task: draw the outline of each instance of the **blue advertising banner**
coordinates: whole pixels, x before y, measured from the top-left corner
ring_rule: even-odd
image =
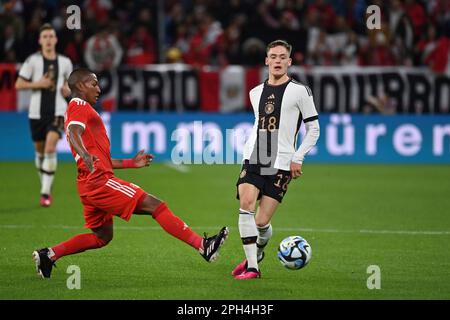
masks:
[[[111,153],[114,158],[129,158],[142,148],[155,155],[155,161],[171,161],[176,164],[233,164],[240,163],[244,144],[249,135],[254,122],[253,115],[244,113],[234,114],[204,113],[103,113],[102,117],[111,139]],[[306,161],[311,162],[369,163],[450,163],[450,116],[414,115],[380,116],[376,115],[324,114],[320,116],[321,135],[317,145],[307,157]],[[27,115],[23,113],[0,113],[0,161],[33,160],[34,155]],[[59,159],[68,160],[73,159],[65,137],[58,145]],[[305,133],[302,125],[301,136]]]

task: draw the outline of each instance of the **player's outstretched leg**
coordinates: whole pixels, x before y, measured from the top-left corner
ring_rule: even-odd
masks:
[[[181,219],[172,212],[164,202],[151,195],[147,195],[136,209],[135,214],[150,214],[166,232],[184,242],[197,250],[207,262],[212,262],[216,260],[218,256],[220,248],[221,248],[228,236],[229,231],[227,227],[223,227],[219,232],[219,233],[211,237],[202,237],[195,232]]]
[[[229,231],[227,227],[223,227],[219,232],[219,233],[214,236],[207,238],[206,234],[203,240],[203,246],[198,250],[204,259],[208,262],[214,262],[217,258],[219,254],[219,251],[222,246],[227,238],[228,237]]]

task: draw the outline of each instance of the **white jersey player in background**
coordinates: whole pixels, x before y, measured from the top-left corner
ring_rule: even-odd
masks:
[[[67,106],[66,98],[71,94],[67,83],[67,79],[72,71],[72,64],[68,57],[56,53],[57,39],[55,29],[49,24],[45,24],[40,28],[39,41],[42,50],[29,56],[21,67],[16,84],[16,90],[32,90],[29,111],[30,127],[35,149],[35,164],[41,180],[40,202],[41,206],[47,207],[51,205],[52,201],[51,191],[55,172],[57,167],[56,146],[63,133],[64,116]]]
[[[315,145],[319,137],[320,131],[317,113],[310,88],[295,81],[288,76],[287,71],[292,62],[290,57],[292,46],[283,40],[277,40],[272,42],[267,46],[265,63],[268,67],[269,75],[267,80],[250,91],[249,95],[255,114],[255,122],[250,136],[245,146],[243,157],[244,161],[237,184],[237,197],[240,201],[239,218],[239,230],[246,258],[231,272],[236,279],[242,280],[262,277],[258,264],[264,257],[264,249],[272,235],[271,219],[286,193],[288,185],[292,178],[296,179],[302,175],[302,164],[305,156]],[[306,133],[299,148],[296,150],[297,135],[302,121],[305,123]],[[256,212],[257,200],[261,201]]]

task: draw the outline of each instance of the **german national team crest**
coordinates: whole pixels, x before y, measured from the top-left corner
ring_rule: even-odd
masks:
[[[274,104],[273,104],[269,102],[270,103],[266,103],[265,108],[265,113],[267,114],[271,114],[274,110]]]
[[[246,169],[243,169],[240,174],[240,178],[244,178],[246,175]]]

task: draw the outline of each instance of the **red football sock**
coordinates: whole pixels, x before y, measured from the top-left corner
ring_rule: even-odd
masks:
[[[186,223],[172,213],[165,203],[161,203],[157,208],[152,215],[153,217],[161,226],[166,232],[188,244],[198,250],[202,246],[203,238],[189,228]]]
[[[51,248],[55,254],[51,259],[56,260],[63,256],[69,255],[82,252],[86,250],[99,248],[104,246],[108,243],[92,233],[87,234],[79,234]]]

